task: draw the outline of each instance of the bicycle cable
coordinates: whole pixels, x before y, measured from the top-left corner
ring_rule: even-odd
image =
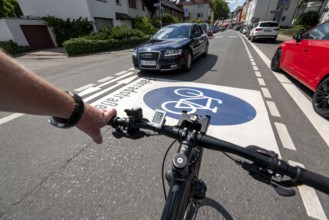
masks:
[[[166,193],[165,185],[164,176],[165,175],[164,172],[164,164],[168,153],[171,148],[177,140],[178,139],[175,139],[168,148],[164,156],[162,166],[162,170],[161,175],[162,173],[161,177],[162,175],[162,182],[164,193],[165,201],[167,200]]]
[[[242,161],[234,158],[225,152],[220,152],[222,153],[230,159],[234,161],[236,164],[241,165],[242,163]]]

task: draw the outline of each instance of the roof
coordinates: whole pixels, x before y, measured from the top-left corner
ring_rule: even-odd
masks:
[[[213,6],[211,2],[211,0],[192,0],[188,1],[178,2],[177,5],[184,5],[182,6],[187,5],[191,5],[203,3],[208,3],[211,7],[212,9],[213,7]]]
[[[167,0],[166,0],[162,2],[162,5],[175,10],[177,11],[184,12],[183,9],[182,9],[175,4],[176,3],[170,2]]]

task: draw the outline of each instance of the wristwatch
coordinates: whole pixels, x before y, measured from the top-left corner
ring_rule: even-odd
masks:
[[[56,127],[61,128],[70,128],[76,125],[82,116],[84,111],[84,103],[81,97],[78,95],[69,91],[65,91],[74,99],[75,105],[75,107],[71,115],[68,119],[65,119],[57,117],[50,117],[48,121],[50,124]]]

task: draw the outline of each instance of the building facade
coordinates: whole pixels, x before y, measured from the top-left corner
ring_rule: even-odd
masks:
[[[188,0],[184,1],[181,1],[176,4],[183,7],[185,20],[190,20],[196,18],[197,18],[201,19],[210,24],[214,24],[214,11],[213,6],[210,0]]]

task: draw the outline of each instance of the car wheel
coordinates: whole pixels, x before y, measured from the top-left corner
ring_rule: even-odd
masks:
[[[322,117],[329,118],[329,77],[326,78],[326,79],[321,82],[314,93],[312,102],[315,112],[322,116]]]
[[[276,39],[278,39],[276,37],[271,40],[273,41],[271,42],[276,43]]]
[[[210,44],[206,44],[205,50],[203,54],[204,58],[205,57],[208,55],[209,45]]]
[[[183,68],[185,72],[189,72],[191,70],[192,62],[192,55],[191,51],[188,51],[186,57],[187,57],[186,60],[185,64]]]
[[[282,50],[280,49],[278,49],[275,53],[273,57],[272,56],[271,65],[271,70],[275,72],[280,72],[282,71],[280,67],[280,65]]]

